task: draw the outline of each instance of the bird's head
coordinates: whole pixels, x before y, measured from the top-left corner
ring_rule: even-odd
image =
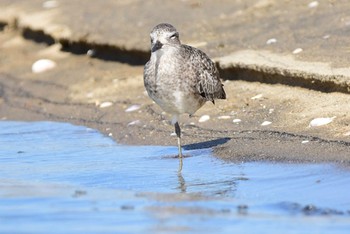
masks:
[[[165,45],[165,46],[170,45],[170,46],[175,45],[180,45],[181,43],[179,39],[179,34],[176,29],[175,27],[170,24],[165,23],[161,23],[154,27],[150,34],[151,42],[151,51],[154,52],[160,49]]]

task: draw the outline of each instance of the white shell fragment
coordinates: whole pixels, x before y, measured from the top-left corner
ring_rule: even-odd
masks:
[[[209,120],[210,118],[210,116],[208,115],[203,115],[203,117],[202,115],[198,121],[199,122],[205,122]]]
[[[231,122],[235,123],[239,123],[243,120],[239,119],[233,119],[233,121]]]
[[[89,49],[86,54],[88,55],[86,56],[92,57],[96,55],[96,51],[93,49]]]
[[[266,126],[271,124],[273,122],[268,121],[264,121],[261,125],[262,126]]]
[[[277,42],[277,39],[275,38],[271,38],[267,40],[266,43],[268,45],[273,44]]]
[[[304,140],[300,143],[305,144],[309,142],[309,140]]]
[[[300,53],[304,50],[301,48],[297,48],[291,53],[296,54]]]
[[[138,125],[142,122],[139,120],[134,120],[136,121],[132,121],[127,124],[127,126]]]
[[[100,104],[99,107],[102,108],[106,108],[111,106],[114,104],[111,102],[104,102]]]
[[[223,116],[219,116],[218,119],[230,119],[232,117],[230,116],[227,115]]]
[[[32,68],[32,72],[35,73],[41,73],[46,71],[49,70],[54,69],[52,68],[56,67],[56,63],[54,61],[47,59],[40,59],[33,63]]]
[[[309,3],[308,6],[310,8],[314,8],[318,6],[319,4],[319,2],[317,1],[313,1]]]
[[[312,127],[316,127],[329,124],[330,123],[337,117],[335,115],[334,117],[326,118],[316,118],[311,121],[310,122],[309,126]]]
[[[251,97],[252,100],[259,99],[263,96],[262,94],[258,94],[258,95]]]
[[[140,109],[141,106],[139,105],[134,104],[136,105],[132,105],[128,107],[125,111],[126,112],[132,112],[137,110]]]

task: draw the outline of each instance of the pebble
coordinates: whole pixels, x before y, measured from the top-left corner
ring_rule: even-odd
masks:
[[[52,69],[56,67],[56,63],[53,61],[49,59],[40,59],[33,63],[32,68],[32,72],[35,73],[41,73]]]
[[[311,121],[310,120],[309,127],[316,127],[329,124],[330,123],[337,117],[335,115],[334,117],[320,118],[316,118]]]
[[[301,48],[297,48],[291,53],[296,54],[300,53],[304,50]]]
[[[259,99],[263,96],[262,94],[258,94],[258,95],[251,97],[252,100]]]
[[[204,115],[199,118],[198,122],[205,122],[209,120],[210,118],[210,116],[208,115]]]
[[[266,43],[268,45],[273,44],[277,42],[277,39],[275,38],[271,38],[267,40]]]
[[[308,6],[310,8],[314,8],[318,6],[319,4],[319,2],[317,1],[313,1],[309,3]]]
[[[111,106],[114,104],[112,102],[106,101],[108,102],[104,102],[99,105],[100,108],[106,108]]]
[[[133,210],[135,207],[131,205],[123,205],[119,208],[121,208],[121,210]]]
[[[342,135],[346,136],[350,136],[350,131],[347,132]]]
[[[271,108],[270,110],[269,108],[269,114],[272,114],[274,111],[275,110]]]
[[[176,132],[172,132],[170,135],[170,136],[174,136],[177,137],[177,136]],[[181,129],[181,132],[184,133],[185,131]]]
[[[218,119],[230,119],[232,117],[230,116],[224,115],[226,116],[219,116]]]
[[[242,121],[241,119],[233,119],[233,123],[238,123]]]
[[[304,140],[300,143],[304,144],[309,142],[309,140]]]
[[[261,125],[262,126],[266,126],[271,124],[273,122],[268,121],[264,121]]]
[[[130,122],[126,125],[128,126],[137,125],[141,123],[141,121],[139,120],[135,120]]]
[[[126,112],[132,112],[137,110],[140,109],[141,106],[136,104],[134,105],[132,105],[128,107],[125,111]]]
[[[96,53],[97,52],[93,49],[89,49],[87,52],[87,56],[92,57],[94,57]]]

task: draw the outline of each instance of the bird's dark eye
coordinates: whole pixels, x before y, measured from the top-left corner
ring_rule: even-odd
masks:
[[[178,33],[175,33],[171,35],[170,38],[172,39],[176,39],[178,37]]]

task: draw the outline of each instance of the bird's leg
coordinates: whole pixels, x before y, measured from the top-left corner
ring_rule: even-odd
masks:
[[[182,154],[181,141],[181,130],[179,125],[177,121],[175,124],[175,131],[177,136],[178,142],[178,147],[179,157],[182,158]]]
[[[183,163],[182,151],[181,144],[181,130],[179,125],[177,121],[175,124],[175,130],[177,137],[178,141],[178,145],[179,161],[179,172],[181,172]]]

